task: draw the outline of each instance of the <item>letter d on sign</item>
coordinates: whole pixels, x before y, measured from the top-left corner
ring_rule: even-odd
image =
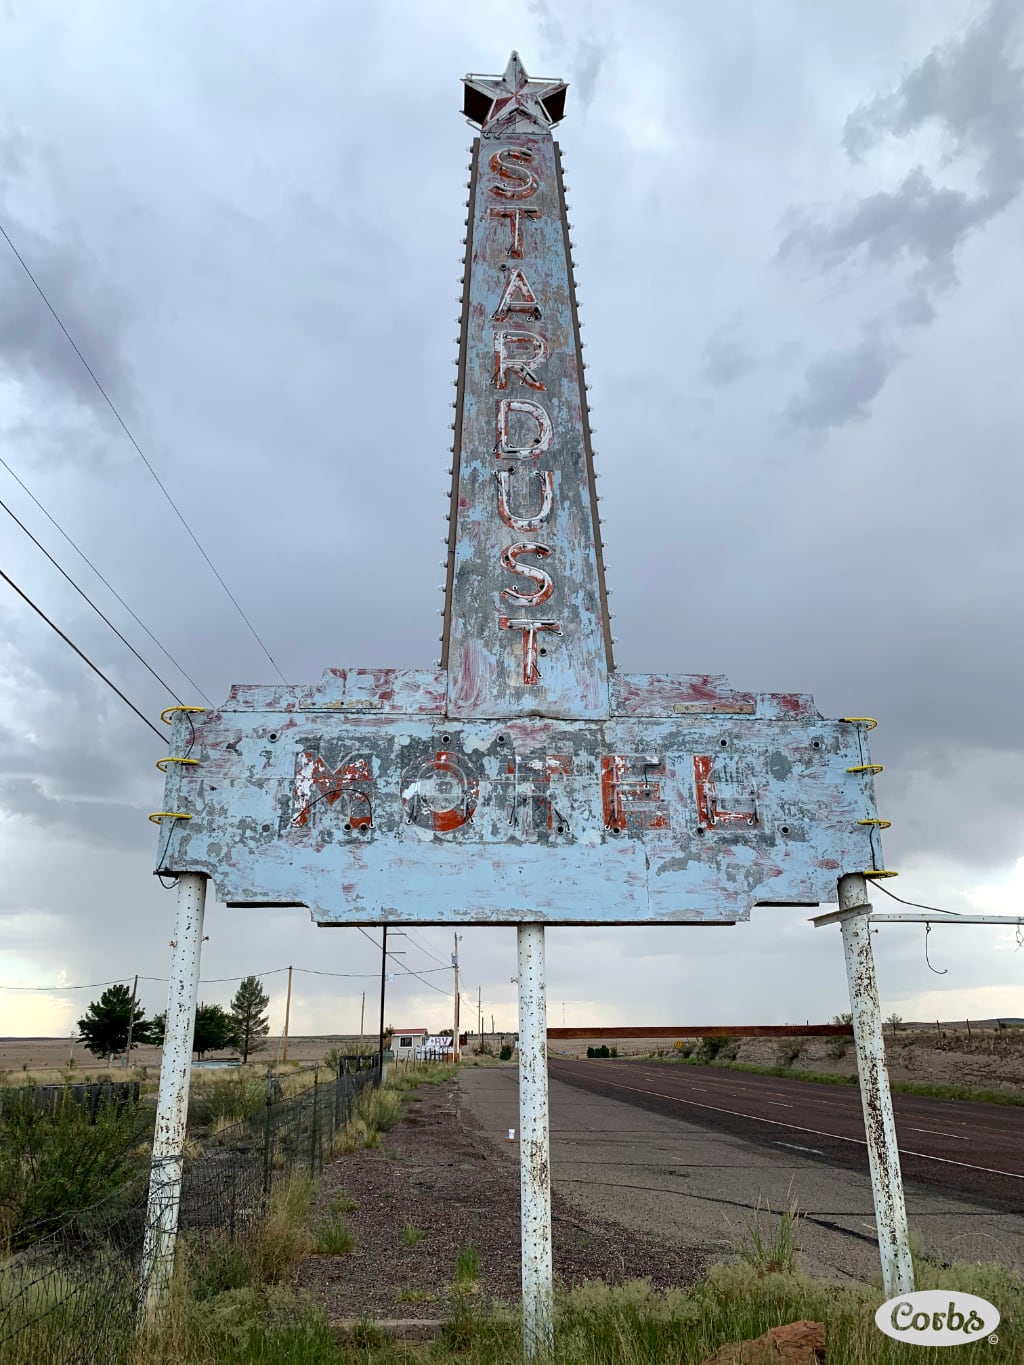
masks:
[[[992,1334],[1000,1321],[999,1309],[976,1295],[946,1289],[921,1291],[904,1294],[881,1305],[874,1316],[879,1331],[896,1340],[927,1346],[939,1346],[963,1344]]]

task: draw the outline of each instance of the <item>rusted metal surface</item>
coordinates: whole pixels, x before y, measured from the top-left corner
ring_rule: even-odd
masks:
[[[162,1051],[141,1278],[141,1300],[151,1323],[165,1304],[172,1277],[178,1224],[196,1006],[197,1002],[207,877],[184,872],[179,879],[164,1041]]]
[[[319,923],[729,923],[747,918],[753,905],[819,904],[832,899],[840,872],[883,867],[873,789],[863,727],[822,719],[808,695],[739,692],[717,675],[622,675],[614,673],[583,368],[559,155],[550,133],[565,100],[561,81],[531,81],[514,55],[503,77],[467,77],[467,96],[482,125],[472,153],[452,472],[442,667],[432,670],[332,669],[314,686],[237,686],[223,707],[193,723],[179,713],[176,740],[199,764],[169,764],[164,809],[191,816],[161,825],[161,871],[206,871],[222,900],[241,905],[305,905]]]
[[[882,1022],[871,941],[871,910],[864,876],[847,874],[839,882],[840,919],[850,997],[859,1076],[884,1287],[887,1299],[914,1289],[914,1279],[897,1140],[888,1075],[886,1070]]]
[[[548,1040],[587,1039],[624,1039],[665,1038],[677,1039],[707,1037],[849,1037],[853,1035],[852,1024],[828,1024],[824,1025],[742,1026],[646,1026],[552,1027],[547,1030]]]
[[[517,930],[518,972],[520,1141],[522,1233],[521,1241],[524,1347],[527,1358],[548,1353],[553,1345],[553,1292],[547,1053],[545,1033],[546,997],[544,927],[537,925],[522,925]]]
[[[193,815],[162,831],[163,872],[202,871],[214,879],[219,899],[236,904],[306,905],[319,923],[546,921],[550,923],[729,922],[746,919],[753,904],[816,904],[831,900],[840,871],[878,866],[877,827],[857,823],[875,814],[871,772],[853,772],[864,750],[856,727],[809,716],[780,719],[778,699],[757,700],[755,714],[698,710],[695,700],[667,716],[637,715],[594,722],[534,719],[455,721],[444,715],[432,675],[348,671],[327,674],[322,689],[240,689],[226,706],[201,718],[191,752],[199,766],[169,765],[165,808]],[[178,715],[176,744],[190,745],[189,717]]]

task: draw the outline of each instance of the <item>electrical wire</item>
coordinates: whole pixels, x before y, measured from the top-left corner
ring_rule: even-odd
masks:
[[[417,978],[430,988],[447,996],[452,996],[452,992],[448,992],[425,979],[425,977],[402,964],[395,962],[396,967],[402,971]],[[360,926],[356,926],[359,930],[379,951],[384,946],[372,938],[370,934]],[[386,955],[394,960],[394,955],[389,951]]]
[[[92,989],[126,984],[134,978],[129,976],[119,980],[77,985],[33,986],[23,986],[0,984],[0,990],[34,992],[57,992]],[[259,978],[287,972],[289,968],[285,966],[258,972],[223,978],[201,978],[199,985],[235,983],[254,975]],[[302,968],[293,966],[292,970],[296,973],[346,979],[378,979],[378,972],[360,973],[344,973]],[[167,984],[168,978],[139,974],[138,981],[145,982]]]
[[[414,944],[416,946],[430,958],[448,970],[452,969],[452,962],[445,963],[443,959],[438,957],[409,930],[404,931]]]
[[[79,359],[115,418],[204,560],[282,681],[287,685],[287,680],[279,666],[197,537],[185,517],[145,454],[115,405],[17,248],[1,222],[0,232],[37,292]]]
[[[0,498],[0,506],[22,530],[48,560],[55,567],[134,656],[147,670],[155,680],[181,704],[183,700],[178,694],[150,665],[101,610],[15,514],[7,504]]]
[[[887,889],[879,880],[872,880],[870,888],[879,890],[891,898],[909,907],[933,912],[944,915],[960,915],[964,912],[948,910],[942,910],[936,907],[906,900]]]
[[[77,554],[149,638],[161,651],[198,695],[212,708],[215,704],[155,635],[149,629],[116,589],[66,531],[8,463],[0,455],[0,465],[4,468]]]
[[[54,631],[119,697],[163,743],[164,735],[153,725],[139,708],[135,706],[115,684],[69,638],[28,596],[6,573],[0,570],[0,575],[15,591]]]

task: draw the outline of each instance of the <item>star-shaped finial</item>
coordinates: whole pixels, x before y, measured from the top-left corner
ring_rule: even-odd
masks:
[[[467,118],[480,125],[484,133],[513,132],[521,125],[532,125],[547,131],[563,118],[566,83],[559,80],[529,78],[517,52],[513,51],[503,75],[490,77],[470,74],[465,77],[464,113]]]

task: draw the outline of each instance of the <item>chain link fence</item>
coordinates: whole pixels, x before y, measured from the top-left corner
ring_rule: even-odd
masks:
[[[40,1229],[46,1233],[31,1241],[32,1226],[19,1228],[18,1250],[0,1256],[0,1363],[15,1365],[128,1365],[142,1298],[140,1270],[147,1225],[147,1193],[143,1180],[135,1180],[87,1208],[63,1212],[60,1222],[50,1217]],[[334,1138],[352,1118],[359,1093],[380,1083],[380,1070],[374,1065],[356,1069],[348,1058],[344,1072],[323,1083],[315,1072],[311,1086],[286,1099],[269,1093],[262,1111],[231,1125],[190,1134],[181,1191],[179,1227],[182,1232],[224,1231],[231,1240],[246,1237],[261,1217],[276,1181],[298,1172],[318,1175],[331,1154]]]

